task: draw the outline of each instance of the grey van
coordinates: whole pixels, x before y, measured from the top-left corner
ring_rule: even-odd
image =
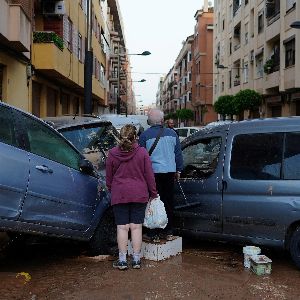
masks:
[[[211,239],[233,241],[241,243],[251,243],[264,246],[281,247],[289,250],[294,263],[300,268],[300,117],[252,120],[237,122],[202,130],[189,137],[182,143],[184,166],[175,194],[175,228],[183,235],[187,234]]]

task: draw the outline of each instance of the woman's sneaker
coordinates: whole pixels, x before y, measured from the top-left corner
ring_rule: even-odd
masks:
[[[132,268],[135,269],[140,269],[141,267],[141,261],[134,261],[133,259],[132,264]]]
[[[118,268],[120,270],[126,270],[128,269],[128,265],[127,261],[122,261],[118,260],[114,262],[113,263],[113,268]]]

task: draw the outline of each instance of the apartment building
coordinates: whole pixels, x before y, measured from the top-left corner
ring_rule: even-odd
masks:
[[[290,28],[292,21],[300,20],[300,4],[295,0],[220,0],[215,2],[214,53],[214,72],[219,74],[214,75],[214,102],[220,95],[235,94],[242,89],[253,89],[262,94],[264,99],[259,111],[255,112],[253,116],[270,117],[300,115],[300,30]]]
[[[203,8],[197,11],[194,17],[196,21],[194,29],[194,33],[186,38],[172,68],[164,78],[157,95],[157,102],[166,114],[174,113],[178,110],[183,109],[191,109],[194,113],[194,119],[192,123],[196,125],[204,125],[210,122],[217,120],[217,115],[213,108],[213,32],[214,8],[209,6],[207,0],[205,0]]]
[[[64,114],[79,114],[83,113],[84,101],[84,76],[85,44],[87,28],[86,22],[87,14],[87,0],[69,0],[59,1],[45,0],[35,2],[35,21],[33,29],[32,64],[33,71],[32,82],[32,113],[38,116],[54,116]],[[105,16],[106,12],[101,5],[104,1],[100,1],[92,0],[92,16],[91,20],[92,34],[93,64],[92,87],[92,97],[93,113],[100,114],[104,112],[107,105],[107,96],[108,84],[106,78],[107,59],[106,56],[109,51],[109,47],[104,14]]]
[[[214,11],[214,7],[209,7],[206,0],[203,9],[197,11],[195,15],[196,24],[194,31],[194,38],[192,46],[192,59],[193,63],[192,72],[192,100],[191,104],[195,113],[195,123],[204,125],[217,119],[217,115],[213,108],[213,33]]]
[[[4,0],[0,0],[0,101],[8,102],[13,105],[18,106],[25,110],[29,110],[31,89],[29,76],[31,36],[33,2],[29,0],[16,1]]]
[[[175,64],[169,71],[166,75],[163,80],[160,84],[161,84],[160,89],[161,87],[160,94],[161,100],[159,101],[160,103],[161,108],[164,112],[166,115],[171,113],[175,113],[178,108],[179,103],[178,98],[177,87],[178,89],[178,74]]]
[[[65,0],[61,1],[55,0],[0,0],[0,100],[7,102],[41,117],[68,114],[84,114],[84,69],[87,27],[87,8],[88,0]],[[92,80],[92,102],[94,114],[100,114],[108,111],[115,92],[111,79],[109,75],[114,66],[115,38],[122,40],[121,45],[125,48],[122,20],[117,0],[90,0],[92,7],[92,15],[91,20],[93,61]],[[130,84],[128,94],[132,98]],[[121,77],[120,90],[124,84]]]
[[[175,85],[176,89],[175,96],[178,101],[173,101],[173,107],[180,109],[184,108],[187,109],[192,109],[192,103],[191,105],[192,97],[192,63],[193,65],[192,56],[192,45],[194,41],[194,35],[192,35],[187,37],[183,44],[182,48],[175,62],[175,68],[177,85]]]

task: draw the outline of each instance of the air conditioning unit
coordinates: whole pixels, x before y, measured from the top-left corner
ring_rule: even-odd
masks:
[[[65,14],[65,5],[64,1],[56,1],[50,0],[46,0],[44,1],[43,2],[43,15],[61,16]]]

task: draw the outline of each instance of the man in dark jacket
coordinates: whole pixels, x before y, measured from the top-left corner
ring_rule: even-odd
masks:
[[[142,133],[139,139],[139,144],[144,147],[149,151],[160,133],[160,137],[150,157],[151,158],[152,166],[154,172],[157,189],[161,199],[164,203],[168,217],[168,225],[164,230],[152,232],[149,235],[153,237],[157,241],[157,233],[160,233],[161,238],[171,239],[173,232],[173,210],[174,188],[174,181],[179,179],[183,164],[182,153],[179,139],[175,131],[169,128],[163,128],[164,116],[163,112],[157,109],[151,109],[148,114],[148,123],[151,127]]]

